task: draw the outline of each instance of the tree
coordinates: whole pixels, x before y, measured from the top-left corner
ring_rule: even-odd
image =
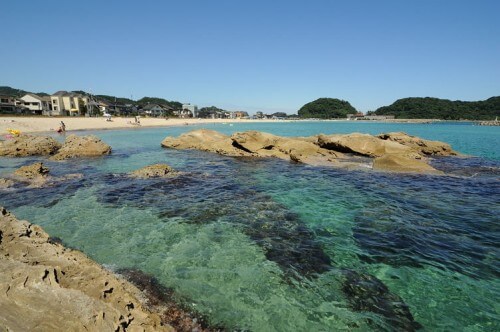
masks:
[[[493,97],[483,101],[453,101],[445,99],[433,98],[427,97],[423,98],[419,97],[412,97],[397,100],[391,105],[378,108],[373,114],[378,115],[392,115],[396,118],[421,119],[433,119],[456,120],[464,119],[471,120],[492,120],[496,117],[500,116],[500,97]]]
[[[350,105],[349,101],[346,101],[334,98],[320,98],[312,102],[306,104],[299,109],[298,114],[299,118],[319,118],[323,119],[338,118],[346,118],[348,114],[353,114],[357,113],[356,109]]]

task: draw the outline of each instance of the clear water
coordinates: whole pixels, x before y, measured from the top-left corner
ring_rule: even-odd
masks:
[[[499,261],[500,169],[499,130],[494,127],[477,127],[470,124],[392,124],[337,122],[208,125],[225,133],[254,129],[287,136],[305,136],[320,133],[364,132],[374,134],[392,131],[402,131],[426,138],[450,142],[454,148],[475,158],[440,158],[433,162],[436,167],[447,170],[451,176],[397,175],[318,168],[276,160],[228,158],[204,152],[161,149],[160,141],[169,134],[175,136],[199,126],[156,129],[92,132],[114,147],[110,157],[84,161],[46,162],[54,176],[80,172],[85,176],[54,187],[38,189],[17,188],[0,192],[0,203],[20,217],[41,225],[53,236],[61,238],[66,245],[82,250],[98,262],[116,268],[135,268],[155,276],[162,284],[175,290],[179,300],[208,317],[211,323],[233,329],[266,331],[401,330],[405,316],[398,310],[387,312],[357,308],[355,296],[364,298],[363,292],[354,295],[345,287],[366,277],[377,282],[364,284],[367,295],[375,284],[385,290],[374,299],[381,307],[387,297],[405,302],[414,319],[426,330],[498,331],[500,327],[500,265]],[[166,163],[186,173],[177,178],[162,180],[138,180],[125,177],[124,173],[158,162]],[[42,158],[0,159],[0,175],[9,173],[15,168]]]

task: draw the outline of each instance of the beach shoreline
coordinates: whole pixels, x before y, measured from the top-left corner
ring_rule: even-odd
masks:
[[[56,132],[60,126],[61,121],[65,122],[66,131],[101,130],[124,129],[132,129],[158,127],[165,127],[206,124],[222,124],[227,123],[231,124],[242,123],[265,123],[288,122],[305,121],[303,122],[320,121],[345,122],[352,122],[352,120],[338,119],[199,119],[190,118],[186,119],[176,118],[166,118],[140,117],[140,124],[136,124],[134,117],[113,117],[111,121],[106,121],[106,117],[55,117],[17,116],[0,117],[0,133],[6,133],[9,129],[14,130],[18,130],[22,133],[49,133]],[[391,120],[375,121],[371,120],[368,122],[405,123],[421,123],[440,122],[445,120],[429,119],[395,119]]]
[[[110,121],[106,121],[106,117],[98,117],[94,118],[88,117],[0,117],[0,133],[6,133],[8,129],[18,130],[22,133],[45,133],[56,132],[60,126],[62,120],[66,127],[66,131],[98,130],[121,129],[131,129],[157,127],[165,127],[204,124],[264,122],[289,121],[287,120],[268,120],[238,119],[200,119],[160,118],[140,117],[140,124],[136,124],[134,117],[115,117]]]

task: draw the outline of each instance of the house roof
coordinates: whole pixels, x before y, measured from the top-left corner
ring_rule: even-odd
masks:
[[[84,97],[83,95],[78,93],[61,90],[62,91],[58,91],[52,94],[51,96],[66,97]]]
[[[150,110],[154,108],[159,108],[164,109],[163,107],[157,104],[148,104],[143,107],[141,108],[144,110]]]

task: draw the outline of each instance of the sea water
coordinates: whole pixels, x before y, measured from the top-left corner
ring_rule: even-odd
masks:
[[[498,331],[500,327],[499,237],[500,193],[500,135],[497,128],[475,126],[471,123],[395,124],[352,122],[243,123],[130,130],[83,132],[77,134],[95,134],[113,147],[113,154],[103,158],[54,162],[41,158],[0,159],[1,177],[20,166],[41,160],[50,168],[54,177],[78,172],[84,176],[56,186],[36,189],[18,188],[0,191],[0,203],[21,218],[42,225],[47,232],[113,270],[136,269],[153,276],[164,286],[173,290],[177,300],[207,318],[211,324],[229,329],[261,331],[399,330],[398,318],[356,306],[355,295],[346,291],[346,284],[361,276],[380,281],[384,291],[400,298],[424,330]],[[400,130],[424,138],[449,142],[455,149],[474,158],[435,158],[434,167],[448,171],[446,176],[408,175],[341,170],[297,164],[275,159],[232,158],[199,151],[180,151],[161,148],[160,142],[166,137],[203,127],[229,134],[236,131],[259,130],[285,136],[359,132],[375,134]],[[155,163],[167,163],[184,174],[170,179],[129,179],[125,173]]]

